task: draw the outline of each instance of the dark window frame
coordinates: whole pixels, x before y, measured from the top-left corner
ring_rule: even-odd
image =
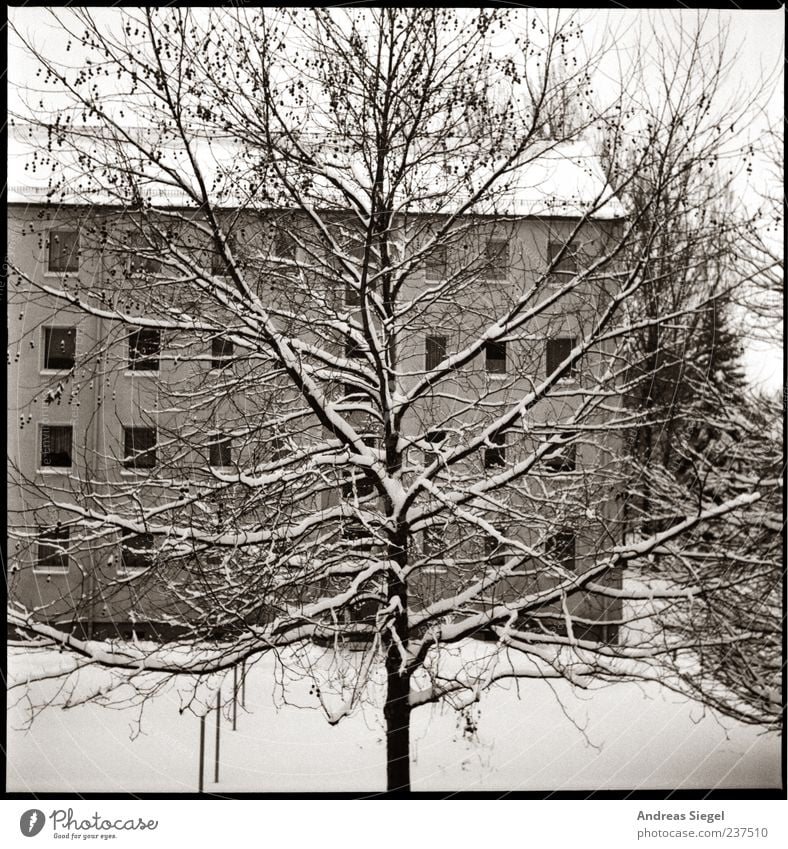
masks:
[[[444,280],[448,275],[448,249],[446,244],[439,244],[434,247],[427,256],[425,264],[425,280],[432,281],[438,282]]]
[[[289,455],[290,451],[283,437],[279,436],[272,436],[268,443],[270,459],[273,462],[278,462],[284,459]]]
[[[156,426],[123,426],[124,449],[123,464],[126,469],[152,469],[157,467],[157,459],[158,435]],[[137,447],[140,434],[147,432],[151,436],[151,440],[143,440],[144,444],[150,442],[150,447]]]
[[[507,555],[504,549],[503,551],[497,538],[489,534],[485,534],[484,538],[484,560],[486,564],[495,568],[501,568],[505,566]]]
[[[483,266],[482,270],[484,279],[490,281],[506,280],[510,270],[510,239],[498,238],[490,238],[485,244],[483,254]],[[494,250],[493,245],[501,246]]]
[[[361,303],[361,274],[359,270],[358,279],[354,279],[355,285],[351,285],[345,280],[344,287],[344,303],[346,307],[359,307]],[[376,291],[377,285],[375,259],[374,250],[371,249],[368,263],[365,290],[367,297]],[[346,254],[358,263],[363,264],[366,246],[364,241],[353,240],[343,246]],[[333,264],[338,268],[340,274],[347,274],[345,264],[336,259]],[[355,263],[350,263],[352,268]]]
[[[489,341],[484,344],[485,358],[485,370],[487,374],[506,374],[508,366],[508,354],[506,341]]]
[[[121,537],[120,563],[117,572],[119,576],[132,576],[143,572],[152,567],[155,560],[155,546],[153,534],[147,533],[130,533]],[[138,549],[133,552],[133,548]]]
[[[343,499],[349,499],[355,497],[359,499],[367,498],[375,493],[376,489],[374,484],[366,475],[361,472],[356,472],[346,478],[342,484],[342,493]]]
[[[345,283],[344,290],[344,304],[348,307],[358,307],[361,303],[360,291],[348,283]]]
[[[357,342],[349,333],[345,338],[344,344],[345,357],[348,359],[366,359],[367,350],[366,343]]]
[[[34,572],[49,574],[67,574],[70,568],[70,557],[66,550],[70,541],[70,529],[62,527],[39,528],[37,538],[37,548]]]
[[[564,254],[556,267],[552,269],[551,276],[562,277],[574,276],[578,273],[579,265],[579,253],[576,244],[572,241],[566,243],[562,241],[554,239],[548,239],[548,264],[552,264],[554,257],[557,256],[561,249],[565,248]]]
[[[43,328],[43,339],[41,346],[44,357],[42,368],[46,371],[71,371],[77,360],[77,328],[73,326],[69,327],[62,325],[51,325]],[[71,355],[69,359],[67,355],[63,355],[63,365],[54,365],[52,360],[57,358],[58,354],[52,355],[53,341],[52,334],[66,332],[66,337],[71,337],[69,346]],[[64,347],[61,339],[59,347]]]
[[[354,550],[364,552],[372,550],[375,544],[375,539],[372,533],[359,521],[350,519],[344,521],[341,527],[341,536],[344,541],[358,544],[353,545]]]
[[[74,368],[76,360],[76,340],[77,328],[74,326],[61,326],[49,326],[43,328],[43,369],[54,371],[68,371]],[[53,342],[52,338],[53,334],[66,331],[66,335],[71,337],[70,343],[71,353],[70,361],[65,355],[61,365],[53,364],[53,360],[57,362],[57,353],[53,358],[52,353]]]
[[[485,446],[484,453],[484,468],[487,469],[504,467],[506,464],[506,436],[509,430],[503,429],[492,433],[489,438],[490,446]]]
[[[234,356],[234,345],[232,341],[222,337],[214,337],[211,341],[211,370],[217,370],[225,368],[231,364]]]
[[[367,389],[345,381],[341,386],[341,401],[344,402],[351,400],[357,403],[363,400],[369,400],[369,393]]]
[[[357,499],[366,498],[377,493],[377,489],[374,482],[360,469],[354,469],[347,472],[341,486],[342,496],[345,499],[351,498],[355,495]],[[374,436],[368,435],[362,437],[363,443],[369,447],[376,447],[378,443],[378,439]]]
[[[151,275],[156,276],[162,274],[163,260],[148,256],[142,256],[143,252],[149,253],[158,249],[150,245],[145,238],[140,236],[138,230],[136,236],[131,236],[132,243],[129,250],[128,259],[128,272],[129,276],[133,277],[141,275]]]
[[[74,429],[72,425],[55,424],[45,423],[40,426],[39,452],[40,468],[45,469],[53,468],[66,469],[73,467],[74,453],[74,440],[73,433]],[[68,433],[68,449],[59,445],[60,441],[59,437],[64,437]],[[48,443],[50,448],[46,449]]]
[[[51,273],[79,272],[80,260],[80,233],[79,229],[56,228],[49,231],[48,240],[47,263],[47,270]],[[70,246],[66,237],[73,237],[73,242]],[[58,243],[65,243],[61,250],[57,250]]]
[[[570,529],[563,529],[547,538],[545,545],[545,554],[551,558],[560,562],[564,569],[571,572],[576,572],[576,534]]]
[[[552,474],[557,474],[573,472],[576,470],[577,458],[577,442],[571,441],[558,446],[554,446],[553,451],[549,452],[544,460],[545,468]],[[563,435],[569,436],[573,440],[577,437],[577,432],[564,432]],[[547,440],[557,434],[547,434]]]
[[[280,261],[295,262],[297,258],[297,251],[298,247],[295,239],[290,233],[285,230],[277,228],[272,237],[270,248],[270,255],[271,259]],[[286,249],[283,253],[280,249],[286,244]]]
[[[224,256],[214,248],[211,253],[211,275],[217,277],[224,277],[228,276],[228,265]],[[237,245],[235,237],[231,236],[226,236],[225,242],[230,251],[233,255],[237,266],[238,260],[236,253]]]
[[[431,430],[424,435],[424,440],[432,445],[445,441],[446,437],[446,430]],[[436,449],[423,451],[423,460],[425,469],[441,459],[441,453]]]
[[[442,334],[429,334],[425,336],[424,359],[425,371],[433,371],[447,358],[448,337]]]
[[[438,526],[432,525],[425,528],[422,533],[422,553],[424,558],[431,561],[424,566],[422,570],[424,574],[445,574],[449,571],[443,559],[435,560],[436,556],[441,556],[445,555],[444,536],[443,529]]]
[[[161,330],[157,328],[140,328],[129,333],[128,338],[128,370],[139,372],[160,372],[161,339]]]
[[[209,448],[209,465],[215,468],[219,468],[232,466],[232,440],[230,436],[222,432],[217,431],[210,434],[208,446]]]
[[[557,336],[546,340],[545,351],[545,360],[546,376],[550,376],[569,355],[577,343],[577,338],[572,336]],[[575,362],[569,365],[558,375],[558,379],[565,380],[577,380],[578,364],[576,360]],[[560,353],[563,349],[566,353]]]

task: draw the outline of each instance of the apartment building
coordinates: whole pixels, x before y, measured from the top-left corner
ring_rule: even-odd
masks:
[[[506,505],[470,505],[481,524],[429,510],[430,496],[419,516],[412,594],[424,607],[472,580],[487,565],[505,561],[515,543],[543,550],[569,572],[587,569],[602,536],[615,526],[615,435],[604,431],[610,405],[583,415],[581,426],[571,424],[609,364],[603,344],[573,361],[570,357],[611,298],[614,284],[604,271],[561,295],[565,287],[604,254],[620,226],[621,208],[611,202],[585,218],[577,197],[578,179],[590,196],[600,188],[598,167],[588,185],[588,161],[563,153],[551,165],[554,184],[574,187],[567,201],[542,174],[537,198],[527,198],[500,215],[467,215],[436,248],[425,248],[441,217],[413,214],[397,224],[398,256],[378,257],[335,208],[323,216],[337,231],[331,255],[309,217],[294,210],[238,208],[229,203],[222,211],[226,244],[205,238],[199,213],[172,194],[144,212],[74,195],[49,204],[41,187],[12,184],[9,211],[9,251],[13,268],[9,293],[9,592],[12,604],[88,635],[167,636],[174,624],[212,615],[205,607],[210,587],[196,591],[194,561],[248,570],[275,563],[307,568],[311,551],[364,560],[382,543],[368,509],[382,498],[361,467],[325,464],[326,428],[282,374],[282,363],[252,336],[244,317],[222,300],[234,298],[231,266],[242,268],[257,300],[306,359],[321,393],[380,452],[374,341],[386,322],[363,323],[381,294],[375,273],[417,255],[417,268],[404,277],[397,297],[406,308],[390,348],[398,357],[389,395],[419,394],[400,421],[403,483],[429,475],[435,491],[470,487],[538,453],[529,482],[505,491]],[[143,506],[177,514],[184,527],[221,534],[231,528],[282,529],[319,520],[320,532],[292,539],[263,533],[251,560],[212,551],[210,542],[181,544],[176,532],[164,539],[139,524]],[[567,612],[576,619],[575,634],[614,639],[615,606],[588,593],[575,593],[562,611],[546,605],[540,624],[561,629]],[[509,426],[489,433],[481,448],[454,462],[503,411],[552,376],[554,389]],[[463,355],[498,316],[510,313],[520,302],[535,315],[503,338],[481,344],[473,358]],[[184,270],[192,262],[216,284],[218,296],[201,304]],[[361,621],[373,617],[378,604],[372,585],[367,600],[356,600],[342,615]],[[251,595],[235,598],[246,622],[270,615]],[[493,587],[483,603],[494,604],[524,589],[515,579]],[[555,580],[535,569],[519,579],[536,592]],[[568,494],[573,511],[586,510],[581,530],[559,516]],[[105,517],[126,516],[137,529],[124,531]],[[289,602],[316,589],[292,587]],[[255,496],[262,468],[272,480]],[[276,473],[288,482],[277,490]]]

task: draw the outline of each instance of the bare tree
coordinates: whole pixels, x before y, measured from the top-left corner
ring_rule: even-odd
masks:
[[[704,693],[704,701],[738,720],[768,727],[779,724],[783,709],[780,685],[782,662],[778,646],[782,638],[782,563],[783,498],[782,405],[774,399],[754,396],[739,404],[721,403],[715,414],[706,414],[702,449],[690,432],[678,438],[674,449],[694,475],[690,496],[721,503],[740,493],[757,489],[761,494],[757,510],[734,516],[697,534],[692,544],[677,549],[670,545],[654,553],[657,570],[672,576],[678,572],[716,589],[698,596],[691,608],[673,609],[667,606],[659,613],[665,632],[679,631],[683,636],[715,632],[721,637],[715,645],[704,645],[704,639],[697,639],[696,663],[686,665],[680,675],[698,693]],[[664,503],[671,503],[676,514],[686,509],[687,487],[682,494],[654,467],[643,469],[643,478],[650,477]]]
[[[721,591],[685,610],[666,604],[660,614],[660,631],[729,633],[729,623],[745,610],[753,643],[747,647],[740,641],[708,651],[702,647],[681,674],[718,709],[744,722],[776,723],[782,707],[777,680],[781,669],[776,649],[782,576],[780,544],[774,533],[780,528],[782,432],[779,403],[751,393],[743,373],[744,324],[779,322],[774,295],[779,292],[780,261],[775,248],[765,248],[781,220],[775,209],[753,211],[733,200],[753,162],[754,146],[743,144],[737,156],[714,149],[695,157],[697,137],[685,126],[655,121],[648,157],[641,158],[637,173],[621,191],[631,209],[641,211],[639,232],[627,248],[633,261],[638,256],[648,257],[641,288],[628,307],[636,314],[654,319],[631,338],[628,406],[633,410],[633,427],[626,438],[631,454],[625,504],[633,534],[661,531],[684,519],[689,501],[720,502],[743,489],[744,480],[761,491],[759,509],[744,520],[736,516],[696,535],[692,546],[685,540],[680,555],[672,545],[653,551],[647,574],[671,576],[690,571],[718,583]],[[675,181],[665,180],[664,162],[674,159],[684,163]],[[618,170],[628,176],[632,169],[604,155],[611,181]],[[647,108],[651,116],[671,105],[661,94]],[[754,572],[737,581],[736,564],[758,564]],[[739,118],[732,112],[718,126],[731,132]],[[626,162],[634,156],[622,145],[617,151]],[[709,69],[713,78],[722,73],[722,63]],[[677,322],[658,319],[669,314],[682,316]],[[745,322],[735,307],[746,305]],[[708,169],[721,158],[726,167]],[[739,638],[746,631],[738,617]],[[772,156],[782,147],[774,140]]]
[[[13,303],[21,304],[17,351],[44,330],[45,357],[70,344],[43,315],[58,303],[82,340],[64,370],[20,408],[26,444],[52,460],[69,440],[56,416],[31,434],[33,410],[78,405],[66,472],[43,480],[19,459],[14,481],[18,509],[9,623],[28,637],[49,639],[92,663],[132,670],[137,691],[147,696],[166,675],[205,677],[272,651],[288,651],[305,675],[320,676],[317,696],[332,723],[353,710],[382,671],[389,790],[410,789],[409,714],[420,705],[443,700],[462,707],[502,677],[565,677],[579,686],[621,679],[653,680],[703,699],[708,688],[686,671],[691,660],[754,639],[744,622],[749,592],[725,596],[742,616],[729,617],[730,631],[667,626],[700,599],[708,605],[731,584],[717,570],[663,569],[652,555],[668,550],[678,560],[703,535],[751,515],[763,497],[755,479],[718,497],[690,490],[667,464],[651,487],[653,510],[670,509],[670,526],[638,537],[626,534],[621,497],[631,467],[624,435],[651,411],[631,408],[633,341],[644,328],[668,327],[693,317],[697,302],[645,315],[636,308],[656,257],[687,263],[684,252],[663,256],[678,211],[661,203],[667,192],[700,214],[703,197],[681,190],[689,162],[706,161],[729,144],[710,105],[723,68],[696,35],[689,70],[673,76],[679,57],[666,57],[660,108],[636,108],[620,91],[604,106],[591,90],[596,58],[583,55],[583,33],[573,22],[497,10],[203,10],[126,11],[105,21],[82,9],[57,18],[64,38],[91,58],[72,70],[29,47],[66,106],[24,118],[36,152],[30,167],[46,176],[46,205],[25,207],[14,235]],[[628,216],[600,170],[586,140],[601,131],[607,142],[611,182],[623,197],[647,164],[658,172],[649,193]],[[63,595],[24,602],[36,559],[72,569]],[[154,647],[108,641],[108,627],[121,617],[154,625],[165,642]],[[356,652],[348,673],[320,674],[310,661],[315,644]],[[742,688],[733,687],[708,699],[760,720]],[[484,659],[452,663],[452,648],[474,637],[491,641]],[[48,255],[49,276],[35,265]]]
[[[740,275],[745,285],[740,288],[738,300],[744,308],[749,332],[755,337],[781,346],[783,334],[781,306],[784,302],[784,179],[783,172],[784,150],[784,135],[782,127],[773,127],[765,134],[758,147],[758,153],[766,169],[764,178],[769,188],[761,193],[759,206],[748,222],[739,244]]]
[[[701,452],[708,443],[708,417],[723,404],[741,409],[747,400],[746,383],[742,369],[742,340],[736,332],[732,304],[742,279],[736,268],[741,239],[749,226],[729,200],[736,171],[710,173],[705,155],[695,156],[694,141],[672,126],[656,119],[646,155],[640,158],[635,175],[629,179],[635,154],[619,146],[620,163],[603,150],[607,171],[613,182],[618,172],[627,175],[629,183],[619,189],[629,208],[638,213],[638,227],[627,249],[629,262],[647,258],[642,271],[642,284],[627,306],[631,315],[649,319],[632,337],[628,356],[630,393],[625,402],[636,414],[626,440],[634,462],[632,469],[635,479],[627,488],[641,487],[641,500],[629,500],[634,527],[647,531],[664,528],[674,517],[660,512],[667,505],[650,500],[647,476],[641,480],[643,467],[667,467],[690,487],[692,470],[676,444],[687,441]],[[681,171],[673,180],[665,180],[664,163],[672,159],[683,160]],[[678,316],[676,321],[662,321],[664,315]]]

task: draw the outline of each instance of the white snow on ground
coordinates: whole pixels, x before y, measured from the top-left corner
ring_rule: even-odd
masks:
[[[421,707],[413,713],[413,790],[568,790],[729,787],[779,787],[780,738],[715,716],[654,686],[619,684],[590,693],[576,690],[566,682],[527,681],[500,685],[463,716],[446,707]],[[48,708],[25,731],[27,700],[12,689],[8,717],[8,790],[27,792],[193,792],[197,791],[199,720],[192,712],[179,713],[178,689],[171,685],[145,706],[140,735],[134,738],[136,711],[106,709],[92,703],[67,710]],[[248,675],[245,710],[238,708],[237,730],[232,732],[229,707],[221,723],[220,783],[213,783],[215,711],[206,722],[205,790],[211,792],[381,791],[385,785],[384,738],[381,710],[370,705],[332,728],[319,711],[303,707],[318,704],[307,680],[287,684],[287,705],[274,681],[274,659],[265,657]],[[13,648],[9,655],[9,681],[27,680],[28,671],[55,667],[63,658],[54,653],[34,658]],[[29,685],[33,702],[59,688],[51,681]],[[81,687],[98,682],[107,674],[93,669],[81,673]],[[224,678],[223,694],[230,695],[232,674]],[[477,729],[467,729],[466,715]]]

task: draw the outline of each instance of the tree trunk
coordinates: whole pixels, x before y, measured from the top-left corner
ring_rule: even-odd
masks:
[[[387,791],[392,792],[410,792],[410,708],[409,703],[410,675],[398,673],[401,661],[397,647],[392,644],[387,657],[387,689],[384,715],[386,720],[387,766]]]
[[[407,528],[400,523],[389,541],[389,557],[398,567],[389,571],[388,582],[388,599],[392,612],[391,630],[387,641],[386,656],[387,687],[384,714],[386,723],[387,759],[387,791],[392,792],[410,792],[410,751],[409,740],[410,708],[409,702],[410,684],[410,673],[403,655],[408,646],[408,599],[407,586],[402,577],[408,554],[408,543]]]

